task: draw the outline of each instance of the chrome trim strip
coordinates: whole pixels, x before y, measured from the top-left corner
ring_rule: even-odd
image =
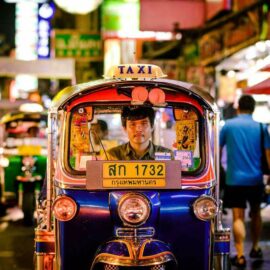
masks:
[[[52,229],[52,225],[51,218],[52,214],[51,209],[52,205],[53,187],[53,179],[55,171],[54,162],[56,158],[55,153],[56,155],[56,143],[57,137],[56,139],[57,121],[57,112],[53,110],[49,110],[48,119],[48,152],[47,173],[47,194],[46,199],[47,197],[46,211],[47,217],[48,217],[46,221],[46,229],[49,231],[53,230]]]
[[[140,238],[150,238],[154,236],[155,234],[155,229],[152,227],[145,227],[143,228],[117,228],[116,232],[116,236],[120,238],[135,238],[133,237]],[[150,232],[151,233],[147,233],[148,229]],[[140,234],[144,232],[146,233],[144,234]]]

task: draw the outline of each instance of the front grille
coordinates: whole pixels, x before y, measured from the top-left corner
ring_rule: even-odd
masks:
[[[147,227],[145,228],[120,228],[116,229],[116,235],[117,237],[128,238],[146,238],[153,237],[155,234],[155,229],[152,227]]]
[[[105,264],[104,266],[104,270],[119,270],[119,267],[117,265],[113,265]]]

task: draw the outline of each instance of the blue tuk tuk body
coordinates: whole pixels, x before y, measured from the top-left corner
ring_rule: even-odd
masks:
[[[36,233],[36,269],[170,269],[206,270],[211,269],[229,269],[228,261],[230,241],[230,230],[222,226],[219,197],[218,172],[218,138],[217,134],[218,114],[212,99],[206,92],[191,84],[158,78],[164,74],[151,65],[134,65],[115,67],[118,73],[113,75],[112,79],[99,81],[66,88],[55,99],[49,115],[49,160],[47,170],[47,191],[46,198],[39,208],[40,217]],[[104,160],[86,149],[93,147],[89,122],[94,123],[96,116],[113,122],[123,106],[139,106],[151,103],[161,118],[156,121],[161,121],[170,115],[174,128],[170,129],[171,123],[165,128],[167,133],[176,136],[176,144],[169,140],[169,145],[174,144],[175,158],[164,161],[162,157],[154,161],[118,161]],[[166,170],[166,178],[153,176],[146,179],[127,176],[138,166],[157,168],[162,165]],[[147,211],[144,219],[140,223],[132,224],[125,218],[125,212],[139,210],[137,214]],[[188,136],[193,136],[188,147],[182,148],[179,144],[183,129],[183,123],[193,130]],[[121,168],[127,168],[125,176],[110,174],[106,168]],[[154,137],[160,138],[163,131],[162,127]],[[147,93],[143,98],[138,94],[137,90]],[[134,210],[129,209],[132,201]],[[157,92],[150,97],[153,89]],[[114,113],[112,118],[108,118],[110,113]],[[85,144],[90,140],[90,144],[85,148]],[[101,151],[107,151],[102,145]]]

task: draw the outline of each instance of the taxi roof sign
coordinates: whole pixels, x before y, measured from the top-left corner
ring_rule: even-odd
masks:
[[[147,64],[124,64],[122,65],[118,65],[112,66],[104,76],[104,78],[109,79],[119,79],[123,80],[138,79],[154,79],[166,77],[168,75],[165,75],[159,66]]]

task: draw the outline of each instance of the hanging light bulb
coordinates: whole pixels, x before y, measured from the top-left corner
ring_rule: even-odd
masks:
[[[82,14],[86,14],[94,10],[99,6],[102,1],[103,0],[75,0],[77,1],[71,0],[54,0],[55,3],[61,8],[65,11],[71,13]]]

